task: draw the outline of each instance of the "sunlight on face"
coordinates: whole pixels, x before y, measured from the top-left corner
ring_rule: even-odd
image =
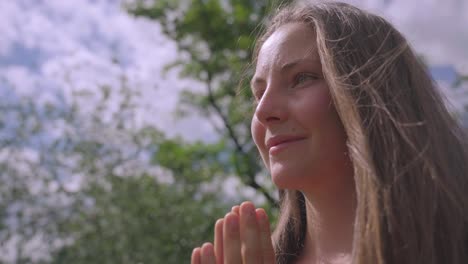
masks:
[[[345,166],[348,160],[346,154],[346,138],[343,128],[333,105],[327,84],[323,77],[319,55],[317,51],[314,31],[304,24],[292,23],[283,26],[276,30],[266,41],[260,50],[256,67],[256,71],[251,83],[257,105],[251,127],[254,141],[267,168],[270,172],[274,182],[280,189],[294,189],[303,190],[320,186],[331,180],[338,180],[335,175],[344,174],[339,172]]]

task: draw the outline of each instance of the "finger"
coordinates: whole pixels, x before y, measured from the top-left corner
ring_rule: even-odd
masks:
[[[201,249],[201,264],[216,264],[215,256],[214,252],[214,248],[212,244],[210,243],[204,243]]]
[[[224,219],[218,219],[215,225],[214,247],[215,249],[216,263],[219,264],[223,264],[223,233]]]
[[[234,214],[240,215],[240,206],[238,205],[234,206],[233,205],[231,212],[236,213]]]
[[[241,247],[240,236],[239,227],[240,229],[239,222],[239,216],[233,213],[229,213],[224,217],[223,236],[223,244],[224,264],[237,264],[242,263],[241,254]]]
[[[261,252],[262,254],[260,243],[260,235],[257,222],[255,210],[255,206],[250,202],[243,202],[240,207],[240,227],[241,249],[243,264],[256,264],[261,263],[262,259]]]
[[[271,234],[270,225],[266,212],[261,208],[258,209],[256,209],[256,215],[260,233],[260,241],[262,253],[263,263],[276,263],[275,255],[271,238]]]
[[[196,248],[192,251],[191,260],[191,264],[201,264],[201,260],[200,256],[201,257],[200,253],[201,249],[200,248]]]

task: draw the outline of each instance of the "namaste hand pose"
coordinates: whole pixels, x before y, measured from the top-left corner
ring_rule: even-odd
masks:
[[[404,37],[389,23],[382,18],[346,4],[327,2],[323,3],[283,6],[271,19],[257,41],[253,56],[254,73],[251,84],[255,110],[251,125],[252,136],[264,164],[279,192],[280,214],[272,236],[267,215],[263,209],[256,209],[249,201],[236,206],[223,218],[216,222],[214,245],[208,242],[193,250],[191,264],[350,264],[411,264],[468,263],[468,151],[466,134],[446,108],[437,88]]]
[[[191,264],[195,264],[235,264],[239,263],[250,264],[275,264],[275,256],[272,245],[270,227],[267,215],[263,209],[255,209],[254,205],[250,202],[245,202],[238,206],[234,206],[232,210],[224,218],[217,221],[215,227],[215,235],[214,246],[210,243],[206,243],[200,248],[193,249]]]

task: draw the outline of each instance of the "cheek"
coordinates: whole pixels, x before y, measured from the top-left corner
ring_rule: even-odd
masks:
[[[324,119],[328,119],[333,107],[331,101],[331,97],[328,91],[328,87],[324,85],[319,87],[314,87],[317,89],[312,89],[308,91],[299,98],[297,98],[292,106],[294,109],[295,115],[300,123],[309,130],[314,131],[320,130],[320,128],[323,124]]]
[[[265,139],[266,131],[263,125],[261,125],[261,124],[255,116],[252,120],[251,127],[251,131],[254,142],[256,145],[260,153],[265,164],[266,166],[268,163],[268,156],[266,152]]]
[[[300,101],[296,110],[299,120],[305,129],[310,132],[314,143],[311,147],[313,152],[321,154],[317,158],[322,159],[324,164],[328,161],[342,157],[342,153],[347,152],[346,141],[346,136],[341,122],[335,109],[330,95],[327,89],[322,89],[315,92],[314,97],[309,97],[309,100]]]
[[[317,111],[323,114],[329,112],[332,108],[332,101],[328,86],[324,84],[318,88],[320,88],[321,89],[316,89],[316,93],[314,97],[315,100],[313,105],[314,105]]]

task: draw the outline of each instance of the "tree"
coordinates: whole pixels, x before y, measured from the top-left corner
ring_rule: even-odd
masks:
[[[62,92],[57,92],[51,100],[44,102],[31,95],[19,95],[17,90],[6,82],[2,83],[0,106],[0,178],[2,182],[0,189],[0,243],[2,252],[14,250],[12,260],[2,258],[7,254],[2,254],[0,261],[33,262],[32,254],[45,256],[64,240],[68,239],[68,235],[60,233],[56,224],[67,220],[82,208],[79,201],[85,198],[80,188],[99,179],[110,171],[116,170],[138,160],[139,152],[147,151],[150,146],[144,142],[150,137],[155,138],[159,132],[153,131],[152,135],[139,133],[139,137],[135,137],[135,132],[125,126],[132,122],[127,118],[132,111],[131,100],[136,95],[128,88],[124,77],[120,87],[115,87],[121,99],[120,105],[116,113],[107,112],[109,87],[103,86],[96,93],[104,98],[91,111],[91,115],[82,113],[80,99],[88,100],[91,95],[77,91],[68,102]],[[114,115],[111,124],[103,120],[103,112]],[[115,140],[121,144],[116,146]]]
[[[200,193],[194,190],[187,194],[187,189],[181,189],[176,185],[158,183],[155,178],[148,175],[144,175],[137,177],[120,177],[113,175],[108,175],[105,185],[94,184],[87,189],[87,197],[92,198],[93,206],[85,213],[71,221],[77,235],[73,243],[61,249],[54,257],[54,263],[183,263],[190,259],[191,250],[196,245],[212,239],[215,216],[220,215],[228,209],[215,202],[217,193]],[[67,232],[70,232],[70,222],[67,222]]]
[[[126,7],[135,15],[147,17],[156,20],[162,25],[164,34],[176,42],[181,55],[179,59],[172,64],[167,66],[167,70],[178,69],[181,77],[195,80],[203,84],[205,88],[205,93],[196,93],[189,90],[184,91],[181,103],[199,111],[208,117],[221,121],[222,126],[218,128],[220,140],[225,146],[224,150],[230,155],[230,163],[227,168],[229,172],[238,176],[246,186],[251,187],[263,195],[272,205],[276,205],[275,199],[271,194],[271,190],[259,183],[256,177],[261,170],[258,155],[250,135],[250,118],[252,111],[252,96],[247,82],[241,80],[250,79],[252,72],[245,68],[251,60],[256,31],[268,12],[277,5],[279,1],[219,0],[191,0],[187,1],[160,0],[156,1],[134,1]],[[239,84],[241,93],[236,93],[236,88]]]
[[[238,0],[224,1],[207,0],[181,1],[158,0],[149,5],[139,2],[129,8],[133,14],[152,18],[160,22],[166,35],[175,40],[182,56],[166,70],[178,70],[182,76],[203,83],[207,93],[195,93],[188,90],[183,94],[180,110],[195,109],[222,124],[218,128],[219,140],[213,144],[184,142],[180,139],[168,139],[154,127],[135,128],[130,125],[133,119],[134,96],[138,96],[136,87],[129,88],[123,76],[120,87],[101,86],[95,91],[77,91],[69,102],[60,93],[55,104],[41,104],[31,97],[12,96],[18,100],[0,100],[0,177],[2,184],[0,191],[0,238],[2,246],[12,242],[17,254],[13,262],[41,262],[32,258],[30,241],[40,241],[41,250],[53,253],[50,258],[44,257],[42,261],[58,263],[103,263],[136,262],[181,263],[186,262],[192,248],[201,242],[210,240],[215,219],[222,216],[230,206],[243,200],[242,194],[235,200],[227,200],[220,191],[226,175],[234,175],[265,197],[271,207],[276,205],[270,189],[259,181],[260,162],[250,136],[251,95],[247,83],[241,83],[241,93],[234,92],[241,78],[250,78],[251,73],[243,69],[251,58],[256,26],[276,2]],[[90,111],[83,113],[82,105],[88,105],[90,95],[100,98]],[[118,103],[119,108],[106,119],[110,105]],[[110,102],[113,93],[119,93],[119,100]],[[71,179],[81,179],[79,184],[70,184]]]
[[[457,73],[457,78],[454,84],[453,85],[454,88],[458,87],[463,83],[468,83],[468,74],[466,75],[462,75],[464,74]]]
[[[165,139],[161,137],[154,144],[158,150],[154,153],[153,162],[167,169],[151,174],[145,173],[141,175],[107,175],[102,179],[93,182],[83,190],[83,201],[74,215],[59,225],[63,231],[63,235],[71,238],[70,243],[56,252],[53,257],[54,263],[184,263],[190,258],[191,250],[205,241],[212,240],[215,220],[229,210],[231,201],[226,200],[221,191],[223,182],[213,181],[214,176],[226,172],[223,163],[211,158],[222,159],[216,155],[224,146],[216,144],[209,145],[200,143],[180,144],[181,139]],[[141,133],[152,133],[152,129],[148,128]],[[161,177],[166,177],[166,181],[161,181]]]

